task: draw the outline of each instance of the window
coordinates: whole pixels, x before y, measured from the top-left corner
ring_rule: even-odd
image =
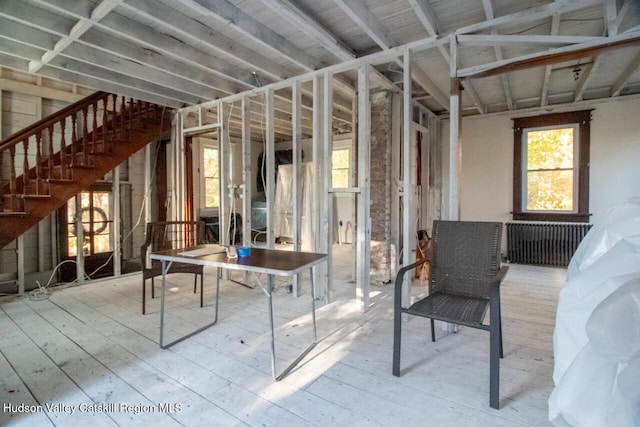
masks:
[[[577,112],[553,114],[533,117],[514,119],[514,173],[513,216],[514,220],[542,220],[584,222],[588,222],[589,168],[589,146],[590,110]]]
[[[219,207],[220,202],[219,179],[219,167],[218,150],[215,148],[205,146],[203,149],[203,169],[204,191],[204,208],[214,208]]]
[[[349,175],[350,155],[350,149],[346,148],[332,150],[332,188],[348,188],[350,185]]]
[[[85,256],[91,256],[100,253],[104,253],[112,251],[111,230],[112,221],[109,217],[110,213],[111,199],[111,191],[99,191],[84,191],[80,194],[83,235],[82,250]],[[77,240],[76,236],[77,232],[76,216],[77,217],[75,198],[71,198],[67,203],[67,256],[74,257],[78,254]]]

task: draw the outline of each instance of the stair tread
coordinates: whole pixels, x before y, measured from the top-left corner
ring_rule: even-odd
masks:
[[[14,216],[21,217],[26,216],[26,212],[22,211],[0,211],[0,217],[7,217]]]

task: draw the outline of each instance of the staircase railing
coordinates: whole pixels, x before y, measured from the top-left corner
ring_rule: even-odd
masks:
[[[125,133],[130,131],[143,121],[159,113],[162,107],[128,97],[102,92],[97,92],[16,133],[0,143],[0,212],[9,213],[21,213],[25,207],[21,200],[27,197],[45,197],[50,194],[49,183],[73,180],[73,169],[91,167],[95,156],[108,155],[117,139],[125,139]]]

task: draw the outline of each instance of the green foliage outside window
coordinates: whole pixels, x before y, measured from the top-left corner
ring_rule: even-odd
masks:
[[[345,188],[349,187],[349,174],[350,154],[349,149],[337,149],[332,151],[332,188]]]
[[[218,149],[204,148],[203,153],[203,160],[205,195],[205,207],[219,207],[219,172]]]
[[[526,132],[527,174],[526,179],[527,189],[526,210],[531,211],[574,211],[574,179],[575,175],[574,166],[574,127]]]

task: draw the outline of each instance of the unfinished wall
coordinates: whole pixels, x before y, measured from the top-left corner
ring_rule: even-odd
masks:
[[[0,69],[0,137],[4,139],[14,133],[86,96],[93,92],[88,89],[4,69]],[[18,239],[0,250],[0,292],[15,293],[18,289],[18,283],[22,282],[26,291],[37,287],[36,280],[43,285],[47,283],[59,260],[58,245],[59,228],[55,212],[54,213],[26,232]],[[121,188],[127,189],[122,195],[130,195],[134,202],[131,206],[123,204],[121,215],[122,223],[135,224],[142,204],[144,160],[144,149],[133,156],[129,176],[121,182]],[[138,257],[143,235],[141,225],[127,239],[126,256]],[[9,175],[9,161],[2,161],[2,177],[6,180]],[[67,130],[69,139],[71,130]]]
[[[640,103],[637,99],[619,100],[581,105],[575,109],[593,109],[591,126],[590,201],[591,222],[596,223],[611,205],[625,202],[630,196],[640,196],[640,167],[640,120]],[[462,124],[462,158],[460,199],[462,208],[461,219],[510,221],[512,205],[513,151],[512,115],[495,115],[497,116],[464,118]],[[448,145],[448,121],[443,129],[444,147]]]

